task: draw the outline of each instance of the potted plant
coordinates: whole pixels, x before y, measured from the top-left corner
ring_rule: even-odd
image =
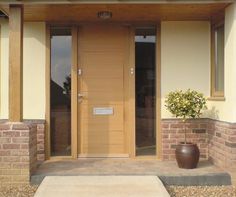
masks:
[[[174,91],[169,93],[166,98],[165,103],[168,111],[172,113],[176,118],[181,118],[184,125],[184,142],[180,142],[176,147],[175,153],[177,162],[179,167],[181,168],[190,169],[196,168],[199,160],[199,156],[200,154],[198,146],[195,144],[187,141],[186,136],[186,120],[190,118],[193,119],[198,118],[201,114],[202,110],[207,108],[206,105],[206,99],[203,95],[203,94],[193,90],[188,89],[187,91]]]

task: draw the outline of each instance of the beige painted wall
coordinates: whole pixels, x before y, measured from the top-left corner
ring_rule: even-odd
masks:
[[[197,90],[203,93],[208,99],[210,96],[210,26],[209,22],[162,22],[161,25],[161,47],[162,53],[161,57],[162,75],[162,83],[161,87],[162,95],[162,118],[170,118],[174,116],[167,112],[164,103],[164,98],[169,92],[177,89],[181,89],[185,90],[189,88]],[[225,101],[212,101],[208,100],[208,109],[204,112],[203,117],[207,117],[224,121],[232,122],[236,122],[236,55],[236,3],[235,3],[226,9],[225,24]]]
[[[208,98],[210,95],[210,26],[209,22],[192,21],[184,22],[181,21],[177,22],[170,21],[161,23],[162,30],[161,47],[162,53],[161,57],[162,71],[162,83],[161,87],[162,99],[162,118],[168,118],[172,117],[166,110],[164,106],[164,98],[168,92],[178,89],[184,89],[191,88],[203,92]],[[45,119],[45,23],[26,23],[24,27],[24,115],[24,119]],[[225,36],[225,91],[226,101],[208,101],[209,110],[205,114],[205,116],[231,122],[236,122],[236,70],[236,60],[235,56],[236,48],[236,3],[226,9]],[[1,27],[1,96],[0,119],[8,119],[8,48],[9,44],[8,35],[8,21],[0,21]]]
[[[23,80],[23,119],[45,119],[45,53],[45,23],[38,22],[36,23],[24,23],[24,39],[23,72],[24,77]],[[8,79],[9,55],[8,51],[9,51],[8,25],[8,21],[4,20],[6,21],[1,21],[1,59],[1,108],[0,119],[8,119]]]
[[[0,91],[1,93],[0,114],[0,118],[3,119],[8,119],[8,79],[9,71],[8,67],[9,59],[9,38],[8,33],[9,35],[8,26],[8,21],[3,19],[0,21],[1,27],[1,62],[1,83],[0,81],[1,87]]]
[[[225,97],[226,101],[213,101],[209,102],[209,108],[213,110],[216,113],[212,113],[212,118],[214,118],[226,121],[232,122],[236,122],[236,54],[236,3],[235,3],[230,6],[226,8],[225,21]]]
[[[45,23],[26,23],[24,27],[24,54],[23,58],[24,72],[23,89],[24,87],[23,102],[24,109],[23,118],[26,119],[45,119],[45,65],[46,51],[45,47],[46,35],[46,28]]]
[[[164,101],[165,97],[170,91],[179,90],[185,90],[189,88],[197,90],[203,93],[208,97],[210,93],[210,22],[192,21],[170,21],[168,22],[161,22],[161,83],[162,105],[162,118],[170,118],[173,116],[167,112]]]

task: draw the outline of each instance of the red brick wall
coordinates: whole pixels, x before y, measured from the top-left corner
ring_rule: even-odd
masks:
[[[36,157],[37,152],[36,141],[36,128],[34,125],[30,125],[25,123],[11,123],[1,123],[0,126],[0,184],[21,184],[28,183],[30,179],[30,174],[35,170],[37,158]]]
[[[44,161],[45,157],[45,125],[44,121],[27,121],[23,123],[0,123],[0,184],[18,183],[16,184],[28,183],[30,179],[30,175],[35,170],[37,163]],[[188,120],[186,124],[188,141],[199,144],[201,158],[205,159],[209,159],[217,166],[230,169],[236,169],[236,123],[230,123],[207,119],[199,119],[195,120]],[[184,140],[184,125],[179,119],[162,119],[162,142],[163,160],[175,160],[175,148],[178,143]]]
[[[33,125],[36,127],[37,131],[37,136],[36,140],[37,148],[37,158],[38,164],[43,163],[41,162],[45,161],[45,121],[43,120],[25,120],[24,122],[28,124]]]
[[[187,131],[187,137],[188,141],[192,142],[197,144],[200,150],[200,158],[205,159],[209,159],[216,165],[223,168],[236,168],[236,123],[229,123],[215,120],[207,119],[198,119],[196,120],[188,120],[186,125]],[[162,146],[163,160],[175,160],[175,148],[178,143],[184,141],[184,125],[180,120],[176,119],[162,119]]]
[[[236,123],[230,123],[213,120],[210,120],[209,123],[208,127],[209,141],[209,159],[216,165],[225,168],[232,168],[236,169]]]
[[[175,149],[177,144],[184,141],[184,124],[181,120],[177,119],[163,119],[162,122],[162,146],[163,160],[175,160]],[[207,137],[208,119],[199,119],[197,120],[188,120],[186,123],[186,131],[187,141],[189,142],[196,143],[198,146],[200,150],[200,158],[207,159],[208,157],[208,142]]]
[[[37,159],[39,163],[40,163],[44,161],[45,161],[45,123],[37,123]]]

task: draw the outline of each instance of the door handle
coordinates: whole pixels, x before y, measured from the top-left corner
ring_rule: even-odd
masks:
[[[84,94],[80,93],[78,93],[78,102],[82,102],[83,98],[84,98]]]
[[[134,75],[134,68],[130,68],[130,74],[133,75]]]
[[[80,93],[78,93],[78,98],[83,98],[84,96],[84,94]]]

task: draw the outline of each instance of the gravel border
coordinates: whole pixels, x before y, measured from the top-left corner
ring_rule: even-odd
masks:
[[[171,197],[236,197],[236,187],[234,186],[165,186],[168,191]],[[35,186],[26,185],[22,186],[0,186],[0,197],[33,197],[35,192],[36,192],[38,186]]]
[[[234,186],[167,186],[166,188],[168,191],[171,197],[236,197],[236,187]]]
[[[33,197],[38,187],[39,186],[22,185],[24,186],[0,186],[0,197]]]

